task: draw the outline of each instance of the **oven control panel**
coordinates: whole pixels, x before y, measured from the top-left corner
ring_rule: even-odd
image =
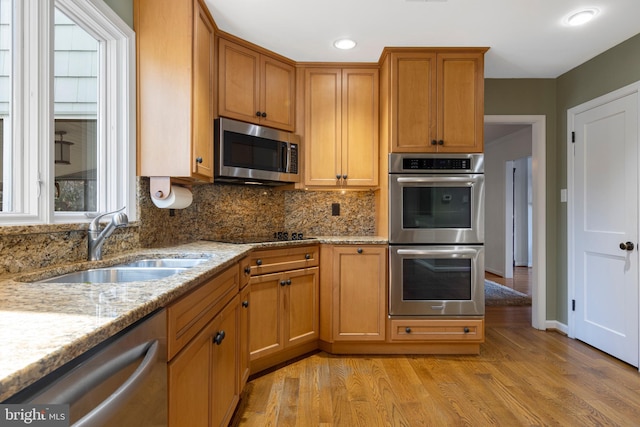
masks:
[[[413,153],[391,153],[389,156],[389,173],[484,173],[484,159],[483,154],[459,154]]]
[[[403,169],[408,170],[413,170],[417,169],[422,170],[470,170],[471,159],[441,158],[430,158],[426,159],[414,158],[405,158],[403,161]]]

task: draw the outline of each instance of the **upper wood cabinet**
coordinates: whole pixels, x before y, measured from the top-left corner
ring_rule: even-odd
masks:
[[[379,140],[378,136],[379,80],[379,72],[377,68],[319,68],[304,68],[305,79],[305,113],[304,118],[305,185],[328,187],[344,186],[349,187],[374,187],[378,185],[378,166]]]
[[[214,30],[213,21],[206,8],[199,0],[134,0],[134,22],[137,44],[137,112],[138,174],[142,176],[169,176],[211,182],[213,175],[214,62]]]
[[[219,115],[248,122],[290,131],[294,131],[295,121],[295,67],[291,64],[220,37],[219,42],[218,106]]]
[[[443,49],[389,49],[383,65],[390,80],[388,84],[388,101],[390,152],[483,152],[484,96],[484,58],[485,48],[468,48]]]

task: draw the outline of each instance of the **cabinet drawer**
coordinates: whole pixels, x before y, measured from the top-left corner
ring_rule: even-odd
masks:
[[[484,342],[484,319],[430,319],[426,320],[410,319],[405,320],[399,319],[391,319],[391,341],[437,341],[450,342],[454,341],[465,342]]]
[[[261,250],[253,252],[250,256],[250,262],[251,276],[310,267],[318,266],[319,260],[319,253],[317,245],[309,246],[296,247],[268,250]]]
[[[167,331],[168,335],[168,358],[170,359],[180,351],[239,291],[239,266],[234,265],[189,293],[168,307],[167,313],[168,319]]]

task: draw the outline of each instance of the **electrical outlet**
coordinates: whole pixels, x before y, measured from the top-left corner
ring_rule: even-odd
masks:
[[[340,214],[340,204],[338,203],[332,203],[332,216],[339,216]]]

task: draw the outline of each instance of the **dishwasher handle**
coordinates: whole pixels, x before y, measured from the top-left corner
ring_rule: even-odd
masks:
[[[75,423],[71,427],[90,427],[103,425],[122,405],[143,380],[149,375],[159,355],[159,342],[155,340],[135,347],[104,365],[102,369],[98,369],[94,375],[87,376],[87,381],[68,391],[68,397],[79,397],[87,390],[98,384],[111,375],[136,360],[143,354],[145,355],[141,363],[126,381],[112,394],[92,410]],[[70,398],[65,403],[75,400]]]

